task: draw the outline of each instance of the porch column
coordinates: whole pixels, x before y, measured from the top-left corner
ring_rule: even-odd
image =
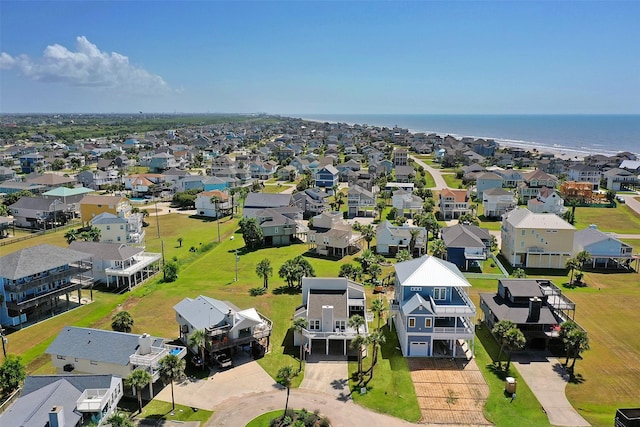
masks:
[[[149,382],[149,388],[150,398],[153,399],[154,395],[153,390],[153,380]]]
[[[329,339],[327,339],[329,338],[325,339],[325,354],[328,355],[329,345]]]
[[[81,303],[81,289],[78,289],[77,291],[78,297],[78,301],[80,305]]]
[[[347,341],[346,336],[343,341],[343,355],[346,356],[347,354]]]

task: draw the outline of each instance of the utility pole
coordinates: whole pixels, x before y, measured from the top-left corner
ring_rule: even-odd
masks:
[[[7,339],[4,334],[4,330],[0,325],[0,339],[2,342],[2,347],[4,358],[5,360],[7,356],[6,349],[5,345],[7,341]]]

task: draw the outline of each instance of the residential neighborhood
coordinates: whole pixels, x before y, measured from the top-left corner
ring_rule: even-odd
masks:
[[[524,417],[534,412],[532,425],[588,426],[613,417],[611,401],[595,415],[587,411],[595,384],[612,375],[631,396],[617,406],[631,406],[639,374],[626,362],[639,354],[632,338],[611,317],[639,321],[634,311],[640,261],[640,195],[638,159],[632,154],[564,158],[502,145],[492,140],[410,132],[406,129],[255,115],[229,121],[83,138],[61,138],[47,132],[0,138],[0,226],[0,329],[5,361],[21,366],[24,376],[15,387],[2,391],[0,425],[103,426],[120,413],[140,423],[157,404],[169,420],[216,426],[233,399],[272,395],[284,402],[284,389],[295,399],[324,397],[323,416],[362,410],[384,425],[510,425],[505,414]],[[612,354],[613,373],[601,373],[602,346],[624,346],[626,355]],[[540,392],[548,383],[559,402]],[[507,389],[505,377],[517,380],[517,391]],[[37,126],[33,119],[20,118],[20,126]],[[290,369],[291,377],[284,381],[282,368]],[[4,117],[0,125],[12,129]]]

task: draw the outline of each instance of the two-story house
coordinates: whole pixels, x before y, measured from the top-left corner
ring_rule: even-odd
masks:
[[[302,219],[302,212],[296,207],[283,207],[279,208],[268,208],[255,212],[255,217],[262,231],[264,246],[278,246],[289,245],[295,242],[298,232],[298,228],[297,219]]]
[[[278,208],[282,207],[293,206],[292,194],[252,193],[248,193],[244,201],[243,216],[249,218],[254,218],[257,212],[267,208]]]
[[[395,264],[395,289],[394,298],[391,302],[391,320],[396,330],[402,352],[405,357],[472,357],[474,348],[474,321],[476,309],[467,292],[471,286],[455,265],[432,256],[426,255],[419,258]]]
[[[339,185],[339,172],[333,165],[329,164],[319,169],[315,175],[315,186],[330,189],[327,191],[332,191],[333,187]]]
[[[237,346],[250,346],[253,354],[262,356],[269,347],[269,339],[272,329],[272,322],[253,308],[241,310],[229,302],[223,301],[200,295],[196,298],[186,298],[174,306],[177,321],[180,329],[180,340],[186,345],[190,345],[190,338],[195,331],[201,330],[205,332],[205,363],[211,363],[215,355],[221,352],[232,352]],[[194,354],[200,354],[199,349],[191,347]]]
[[[407,250],[415,257],[419,257],[426,254],[428,241],[427,230],[423,227],[417,227],[406,225],[398,226],[391,224],[387,219],[376,226],[376,252],[379,254],[394,256],[401,250]]]
[[[574,256],[583,251],[588,251],[591,260],[587,264],[594,268],[629,268],[633,258],[633,247],[617,238],[614,233],[606,233],[598,230],[596,225],[590,225],[589,227],[575,232],[573,252]]]
[[[459,218],[461,215],[470,213],[470,198],[467,190],[454,190],[446,188],[441,191],[439,197],[439,208],[441,215],[444,220]]]
[[[89,286],[93,281],[91,275],[90,254],[46,244],[42,244],[18,250],[0,258],[0,295],[2,299],[0,303],[0,325],[16,326],[39,321],[43,314],[54,314],[59,307],[64,305],[58,303],[60,296],[66,296],[68,302],[70,293],[77,292],[80,302],[80,289],[84,286]]]
[[[232,201],[228,194],[219,190],[215,190],[211,191],[204,191],[197,194],[195,202],[195,207],[197,211],[198,215],[207,217],[218,218],[230,214],[232,210]]]
[[[607,190],[619,191],[626,190],[633,188],[638,185],[640,181],[637,175],[629,171],[623,169],[615,168],[607,171],[603,174],[606,179]]]
[[[481,172],[476,177],[476,183],[477,195],[478,199],[483,199],[483,192],[490,189],[498,188],[502,188],[504,183],[504,178],[496,173],[492,172]]]
[[[366,321],[358,331],[349,326],[349,319],[356,314],[365,317],[366,303],[366,297],[363,285],[341,277],[337,278],[310,278],[304,277],[302,281],[302,304],[295,309],[294,318],[305,318],[309,325],[299,333],[294,333],[294,346],[305,346],[309,353],[317,352],[326,354],[347,355],[351,352],[357,354],[358,349],[351,349],[350,343],[358,335],[368,335],[368,327]]]
[[[543,187],[538,191],[538,195],[534,198],[527,201],[527,208],[534,213],[553,213],[559,215],[563,214],[567,210],[564,204],[563,198],[558,194],[554,188]]]
[[[125,244],[82,241],[74,241],[69,245],[70,249],[89,254],[91,258],[92,273],[94,280],[105,284],[107,288],[126,289],[130,290],[157,273],[160,267],[161,254],[145,252],[143,247],[130,246]]]
[[[38,198],[30,197],[23,197],[9,207],[12,216],[13,216],[15,225],[21,227],[39,229],[49,229],[66,223],[69,219],[73,217],[73,208],[59,199]]]
[[[358,217],[375,217],[376,202],[375,193],[357,185],[349,187],[347,196],[348,214],[349,218]]]
[[[307,242],[309,250],[313,250],[320,255],[341,258],[360,249],[359,242],[362,236],[358,233],[354,233],[350,224],[344,220],[342,212],[330,212],[326,211],[312,218],[312,229],[309,230]]]
[[[186,347],[167,344],[168,340],[145,334],[140,335],[106,330],[67,326],[62,329],[44,353],[50,355],[52,363],[58,374],[70,373],[77,374],[112,374],[122,378],[127,378],[134,369],[142,369],[147,371],[151,374],[152,380],[149,385],[150,396],[154,396],[154,385],[159,385],[158,390],[162,387],[158,382],[161,378],[159,370],[159,361],[171,353],[181,359],[187,355]]]
[[[108,212],[104,212],[92,218],[89,222],[90,226],[94,227],[100,230],[99,242],[106,243],[126,243],[138,245],[143,245],[146,233],[143,227],[143,215],[140,213],[133,213],[126,217],[117,216]]]
[[[482,199],[483,213],[486,218],[498,218],[507,212],[513,209],[517,206],[517,200],[513,193],[503,188],[493,188],[489,189],[484,189]]]
[[[520,182],[517,187],[517,196],[521,204],[522,203],[527,203],[529,200],[537,197],[540,190],[544,187],[554,189],[558,184],[558,179],[553,175],[548,174],[540,170],[535,170],[525,174],[523,182]]]
[[[553,268],[564,269],[566,262],[572,255],[576,228],[555,214],[545,213],[534,213],[525,208],[512,210],[504,215],[501,228],[501,253],[510,264],[515,267],[540,268]]]
[[[496,170],[495,172],[503,178],[503,187],[508,188],[516,188],[524,179],[523,174],[519,171],[511,168],[504,170]]]
[[[447,260],[453,263],[459,268],[467,270],[475,263],[486,260],[491,250],[491,245],[492,239],[488,230],[480,228],[474,225],[461,224],[457,224],[442,229],[441,233],[443,241],[447,249]]]
[[[122,218],[128,218],[132,213],[132,207],[127,197],[114,196],[86,195],[79,201],[81,219],[84,224],[88,224],[92,218],[102,213],[107,212]]]
[[[560,323],[569,320],[573,320],[575,312],[575,303],[568,298],[554,283],[547,279],[498,279],[498,293],[480,293],[480,306],[485,324],[491,329],[499,320],[510,320],[521,330],[527,341],[527,347],[533,349],[548,349],[551,342],[555,340],[556,345],[562,350],[564,346],[560,337]]]
[[[19,398],[0,415],[0,426],[45,426],[56,427],[75,426],[80,427],[101,425],[106,420],[116,411],[124,390],[122,378],[112,375],[48,375],[26,376]]]
[[[403,216],[408,218],[412,218],[416,215],[422,214],[424,202],[422,198],[408,191],[398,190],[392,193],[392,205],[396,210],[396,216]]]
[[[589,182],[593,184],[593,189],[598,190],[602,176],[602,171],[595,167],[589,165],[581,164],[577,164],[570,167],[567,171],[567,175],[568,179],[579,182]]]
[[[328,193],[323,189],[313,187],[293,194],[293,201],[294,205],[301,209],[305,218],[317,215],[328,209]]]
[[[44,156],[38,153],[28,153],[20,156],[19,159],[21,170],[23,174],[28,174],[36,171],[40,169],[45,169],[47,165]]]

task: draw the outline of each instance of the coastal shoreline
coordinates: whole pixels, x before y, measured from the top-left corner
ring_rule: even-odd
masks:
[[[496,137],[461,134],[451,132],[447,132],[419,129],[409,127],[405,127],[398,125],[398,128],[407,129],[410,133],[414,133],[436,134],[442,137],[449,135],[458,139],[467,138],[493,140],[497,143],[500,148],[510,147],[513,148],[519,148],[533,152],[535,149],[537,153],[550,154],[565,160],[575,160],[582,161],[586,156],[594,155],[613,156],[621,152],[631,150],[607,150],[605,146],[601,149],[594,147],[583,147],[579,148],[573,147],[569,147],[558,144],[545,143],[534,141],[508,139]],[[365,126],[384,127],[389,128],[388,125],[369,123],[362,123],[346,120],[326,119],[302,117],[297,117],[302,120],[317,123],[342,123],[352,126]],[[635,155],[640,157],[640,152],[630,151]]]

